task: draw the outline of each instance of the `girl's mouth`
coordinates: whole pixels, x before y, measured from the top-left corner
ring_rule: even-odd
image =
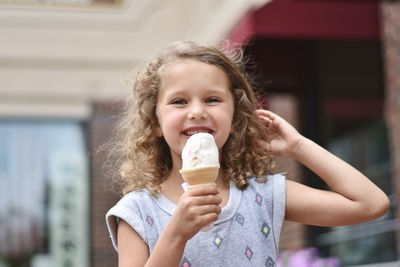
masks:
[[[192,127],[187,129],[186,129],[182,132],[184,135],[189,137],[195,134],[200,133],[208,133],[214,135],[215,131],[207,127]]]

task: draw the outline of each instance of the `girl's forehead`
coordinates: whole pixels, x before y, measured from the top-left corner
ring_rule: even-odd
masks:
[[[230,83],[229,77],[225,70],[220,66],[208,63],[200,60],[188,58],[189,59],[177,59],[166,63],[159,69],[159,73],[161,81],[166,78],[176,75],[188,74],[193,75],[199,72],[204,74],[206,73],[212,75],[218,75],[222,76]]]
[[[167,65],[161,70],[160,75],[161,87],[168,85],[175,84],[173,85],[182,84],[199,84],[211,86],[215,85],[219,86],[230,87],[231,82],[227,74],[221,67],[203,62],[198,60],[191,60],[187,59],[185,60],[175,61]]]
[[[213,64],[207,62],[192,58],[178,58],[166,62],[159,68],[160,73],[163,73],[168,72],[175,69],[181,68],[185,68],[185,65],[193,65],[193,63],[197,65],[204,65],[219,69],[225,73],[224,69],[217,65]]]

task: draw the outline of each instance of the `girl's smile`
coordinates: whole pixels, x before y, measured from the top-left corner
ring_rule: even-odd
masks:
[[[196,125],[196,126],[189,127],[183,130],[182,133],[188,137],[190,137],[192,135],[199,133],[208,133],[214,135],[215,133],[215,131],[207,126],[200,125]]]

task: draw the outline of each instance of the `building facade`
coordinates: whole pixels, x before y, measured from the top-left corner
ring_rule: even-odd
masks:
[[[254,64],[248,67],[254,70],[267,107],[281,115],[296,126],[306,136],[318,142],[363,170],[391,197],[392,209],[380,219],[368,224],[345,228],[316,228],[287,222],[284,226],[280,245],[283,252],[315,247],[322,257],[339,256],[343,266],[374,264],[378,266],[398,266],[399,249],[397,196],[400,192],[400,1],[305,1],[301,0],[245,1],[205,1],[199,2],[167,1],[34,1],[0,0],[0,225],[0,266],[95,266],[117,266],[117,255],[111,246],[104,220],[105,212],[121,197],[111,190],[109,181],[102,169],[104,154],[97,149],[110,138],[120,105],[129,93],[123,82],[134,67],[143,62],[165,44],[175,40],[188,39],[217,44],[225,38],[242,45],[245,55],[251,57]],[[313,186],[324,188],[323,184],[295,162],[279,160],[277,170],[287,171],[289,179],[299,180]]]
[[[398,156],[399,92],[399,6],[398,1],[276,1],[246,15],[230,34],[232,40],[245,43],[245,54],[251,57],[261,79],[261,88],[269,100],[269,108],[283,115],[299,128],[301,132],[357,167],[365,173],[391,197],[391,210],[378,220],[368,223],[349,227],[331,228],[310,227],[289,223],[285,225],[281,239],[281,251],[296,250],[306,247],[317,247],[323,257],[333,256],[338,257],[344,266],[375,264],[379,266],[398,266],[398,212],[397,205],[399,170]],[[293,171],[288,172],[288,177],[295,180],[302,176],[302,182],[320,188],[327,186],[320,182],[308,171],[295,163],[291,164]]]

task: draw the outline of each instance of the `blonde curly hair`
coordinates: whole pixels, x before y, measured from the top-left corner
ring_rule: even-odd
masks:
[[[229,79],[231,89],[235,104],[232,126],[232,132],[222,149],[221,164],[225,179],[233,181],[237,187],[243,190],[247,187],[249,176],[264,176],[270,173],[273,167],[273,157],[265,148],[271,138],[267,128],[261,124],[254,115],[254,111],[259,108],[255,93],[247,78],[242,61],[242,51],[238,49],[228,51],[212,46],[203,46],[193,42],[174,42],[136,74],[133,86],[133,94],[127,101],[124,113],[115,130],[115,137],[110,143],[108,154],[108,161],[114,169],[112,176],[124,194],[130,191],[146,188],[155,196],[161,191],[161,184],[168,176],[172,166],[170,150],[165,140],[157,136],[156,130],[159,125],[156,114],[157,97],[160,84],[160,73],[163,67],[169,64],[173,64],[180,60],[188,59],[195,60],[216,66],[224,71]]]

